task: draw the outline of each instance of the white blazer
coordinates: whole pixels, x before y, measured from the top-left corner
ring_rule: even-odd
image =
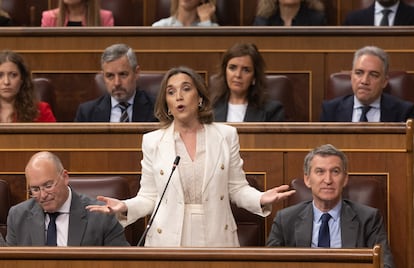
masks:
[[[230,201],[243,208],[257,215],[266,216],[270,214],[271,206],[263,208],[259,205],[262,193],[249,185],[242,169],[243,161],[240,157],[239,150],[239,141],[237,131],[234,127],[218,123],[204,125],[206,133],[206,150],[204,184],[202,188],[202,200],[205,212],[207,245],[213,247],[230,247],[239,246],[239,241],[237,235],[237,227],[230,206]],[[176,154],[174,138],[174,129],[173,124],[167,128],[154,131],[144,135],[142,143],[143,158],[141,162],[142,168],[142,174],[139,191],[136,197],[125,201],[128,208],[127,219],[120,222],[127,225],[142,217],[153,213],[169,177]],[[156,216],[146,238],[145,246],[162,247],[180,246],[183,228],[184,212],[184,197],[178,168],[173,174]]]

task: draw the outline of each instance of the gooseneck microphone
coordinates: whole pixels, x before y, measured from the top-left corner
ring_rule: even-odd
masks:
[[[180,156],[176,156],[176,157],[173,164],[172,169],[166,184],[163,191],[156,208],[155,211],[149,221],[137,245],[138,246],[143,246],[144,244],[145,238],[151,226],[159,208],[162,201],[164,195],[167,189],[168,185],[175,170],[178,165],[180,160]]]

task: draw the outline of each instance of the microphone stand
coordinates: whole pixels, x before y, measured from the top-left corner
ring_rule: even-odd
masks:
[[[180,158],[180,156],[176,156],[175,160],[174,161],[172,169],[166,184],[164,188],[163,192],[158,203],[155,211],[149,221],[137,245],[138,247],[144,246],[145,238],[151,226],[159,208],[162,201],[164,195],[167,189],[168,185],[177,166],[179,162]]]

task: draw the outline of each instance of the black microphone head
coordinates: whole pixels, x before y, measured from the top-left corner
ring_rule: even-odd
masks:
[[[175,160],[174,161],[173,165],[176,166],[178,165],[180,160],[180,156],[176,156]]]

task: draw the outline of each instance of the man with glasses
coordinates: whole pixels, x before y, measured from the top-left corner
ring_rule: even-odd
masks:
[[[25,171],[29,194],[31,198],[12,207],[8,213],[6,243],[11,246],[42,246],[46,245],[55,246],[130,246],[125,237],[123,228],[113,215],[89,212],[85,207],[91,204],[98,204],[97,200],[75,192],[69,185],[69,176],[58,157],[50,152],[39,152],[32,156],[27,165]]]

